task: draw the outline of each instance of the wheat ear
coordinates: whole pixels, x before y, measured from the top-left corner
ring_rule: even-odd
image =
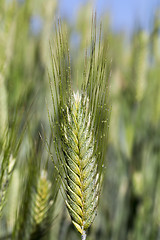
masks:
[[[1,216],[3,207],[4,207],[6,199],[6,196],[10,180],[12,175],[12,171],[15,163],[15,159],[11,154],[8,161],[6,160],[4,154],[6,154],[2,151],[0,155],[0,218]]]
[[[20,195],[22,196],[22,200],[20,203],[19,208],[17,212],[17,217],[12,236],[12,240],[20,240],[18,239],[30,240],[43,239],[43,237],[49,234],[53,219],[53,213],[56,199],[58,191],[59,185],[58,181],[56,181],[57,175],[57,171],[52,170],[52,176],[55,176],[54,182],[51,182],[48,170],[47,172],[47,162],[45,161],[38,160],[41,159],[42,151],[42,147],[37,151],[34,150],[34,146],[33,144],[31,155],[25,168],[21,181],[22,183]],[[45,162],[46,166],[44,166],[44,162]]]
[[[22,141],[23,133],[23,131],[19,136],[18,133],[18,127],[19,121],[20,119],[17,120],[17,116],[16,115],[14,122],[13,120],[13,125],[11,125],[10,129],[6,130],[2,138],[2,143],[0,140],[0,218],[1,216],[2,210],[4,206],[6,200],[6,196],[8,188],[12,175],[14,167],[16,163],[16,160],[20,145]],[[20,139],[17,139],[17,135],[18,137]]]
[[[48,180],[48,175],[46,171],[47,170],[42,170],[39,178],[37,184],[37,186],[36,191],[33,187],[32,189],[33,193],[31,196],[32,200],[31,201],[31,207],[32,229],[31,238],[29,238],[33,240],[36,239],[41,239],[45,234],[51,223],[51,220],[49,216],[49,211],[52,211],[53,200],[51,194],[51,187],[52,185],[49,179]]]
[[[96,160],[97,160],[96,156],[95,141],[93,125],[93,117],[89,111],[89,99],[78,92],[72,95],[70,110],[67,106],[66,111],[66,116],[61,123],[61,130],[63,146],[63,150],[65,157],[65,166],[67,182],[66,188],[67,192],[67,198],[66,203],[74,225],[83,236],[85,236],[85,231],[91,224],[95,216],[98,202],[99,192],[99,177]]]
[[[107,51],[99,36],[99,45],[97,45],[96,38],[96,25],[94,20],[92,26],[90,55],[86,54],[82,84],[81,88],[76,92],[72,89],[71,76],[70,59],[66,34],[59,23],[56,35],[56,40],[54,44],[56,47],[56,53],[51,48],[52,59],[53,83],[50,77],[50,86],[53,103],[54,113],[54,119],[49,115],[50,125],[54,140],[55,150],[58,160],[58,171],[62,180],[62,185],[65,191],[65,201],[73,223],[76,228],[81,234],[82,239],[86,240],[86,231],[90,226],[94,219],[97,211],[97,207],[99,199],[103,174],[103,169],[104,155],[106,147],[106,137],[107,133],[106,126],[108,126],[108,107],[107,103],[108,95],[108,78],[109,74],[108,63],[105,55]]]

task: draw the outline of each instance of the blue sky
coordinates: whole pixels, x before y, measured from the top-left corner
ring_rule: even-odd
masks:
[[[160,0],[100,0],[94,1],[94,8],[99,15],[108,11],[110,12],[111,16],[111,23],[114,30],[125,30],[130,32],[136,24],[140,24],[140,26],[146,28],[144,29],[149,29],[151,22],[152,17],[155,11],[158,6],[160,7]],[[88,0],[59,0],[59,13],[61,17],[65,16],[68,20],[72,22],[76,16],[77,11],[79,7],[81,4],[85,4]]]

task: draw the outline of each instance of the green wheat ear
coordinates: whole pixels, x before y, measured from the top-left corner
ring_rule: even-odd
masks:
[[[106,44],[101,39],[101,32],[99,38],[99,44],[97,44],[96,23],[95,19],[92,24],[91,43],[91,48],[88,54],[86,53],[82,84],[81,89],[75,92],[72,88],[71,79],[70,57],[68,47],[67,36],[59,23],[56,39],[56,53],[51,49],[52,58],[53,84],[50,78],[50,86],[54,111],[54,119],[49,115],[50,126],[54,138],[55,148],[58,160],[58,170],[62,179],[63,185],[65,192],[65,201],[73,223],[79,232],[81,233],[82,239],[86,239],[86,231],[90,226],[94,219],[96,214],[102,184],[104,156],[106,148],[107,132],[109,120],[108,95],[108,80],[110,73],[106,55],[107,51]]]
[[[74,92],[71,102],[70,111],[67,107],[66,116],[61,123],[61,130],[63,146],[63,150],[65,157],[65,165],[67,182],[66,187],[66,197],[67,195],[66,203],[74,225],[83,236],[85,236],[85,231],[91,224],[96,214],[97,207],[100,190],[99,183],[99,176],[97,162],[95,137],[94,132],[93,115],[92,117],[89,111],[89,99],[78,92],[75,94]]]
[[[59,182],[57,178],[57,171],[52,170],[52,176],[54,177],[54,181],[52,183],[51,181],[49,172],[44,165],[45,161],[41,162],[41,156],[43,153],[41,148],[40,150],[36,151],[36,153],[33,149],[27,165],[23,173],[22,180],[21,192],[22,200],[20,203],[19,208],[17,212],[17,216],[12,237],[13,240],[20,240],[18,239],[31,240],[42,239],[50,234],[50,230],[52,225],[53,219],[54,208],[58,192],[59,186]]]
[[[19,124],[21,120],[22,119],[17,119],[20,117],[16,115],[14,120],[9,129],[7,129],[4,133],[0,142],[0,218],[1,216],[3,207],[4,207],[6,201],[6,197],[8,189],[11,179],[12,175],[16,162],[17,155],[22,141],[24,130],[23,128],[19,134]]]
[[[42,170],[37,183],[37,187],[35,191],[34,187],[32,190],[33,192],[31,195],[32,200],[31,201],[32,205],[31,206],[32,229],[31,238],[29,238],[33,240],[36,239],[41,239],[46,233],[48,228],[51,223],[49,211],[52,211],[53,203],[54,202],[51,195],[51,187],[52,185],[49,179],[48,180],[48,175],[46,171],[47,170]]]
[[[0,172],[1,170],[0,177],[0,216],[1,218],[3,208],[5,204],[6,200],[6,196],[10,180],[12,175],[12,171],[14,167],[15,163],[15,159],[11,154],[7,160],[5,155],[4,157],[5,152],[1,152],[0,157]]]

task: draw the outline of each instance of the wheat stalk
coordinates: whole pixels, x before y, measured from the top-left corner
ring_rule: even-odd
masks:
[[[99,44],[97,47],[96,28],[96,20],[92,22],[91,47],[90,54],[86,56],[83,77],[83,81],[81,89],[76,92],[72,90],[70,60],[68,44],[66,34],[59,23],[56,39],[56,54],[51,48],[52,58],[53,84],[50,78],[50,86],[54,111],[54,121],[49,113],[50,125],[54,140],[55,148],[58,160],[58,170],[61,176],[65,193],[65,202],[74,225],[81,234],[83,240],[86,240],[86,231],[90,226],[94,219],[96,214],[100,193],[103,174],[103,169],[104,155],[106,144],[106,135],[109,118],[108,99],[108,79],[110,72],[108,68],[108,62],[106,58],[106,49],[101,40],[101,35],[99,38]]]

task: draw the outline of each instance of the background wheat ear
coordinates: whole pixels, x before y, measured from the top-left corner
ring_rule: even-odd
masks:
[[[20,127],[21,117],[16,115],[12,123],[12,124],[5,129],[4,134],[2,134],[2,138],[0,140],[0,218],[1,216],[3,207],[4,207],[6,200],[7,191],[11,180],[12,175],[16,162],[17,155],[23,138],[24,129],[23,126],[21,131],[20,132]]]
[[[82,239],[86,239],[86,231],[90,226],[94,219],[96,214],[102,184],[104,161],[104,155],[106,148],[107,132],[109,120],[108,96],[108,81],[110,73],[110,69],[108,65],[108,61],[106,56],[107,52],[107,48],[103,43],[101,37],[101,26],[98,37],[96,30],[96,18],[92,19],[91,42],[91,46],[88,55],[86,52],[84,70],[78,80],[80,81],[83,74],[83,78],[81,88],[76,92],[72,87],[71,78],[70,61],[67,38],[59,22],[56,39],[57,52],[53,53],[51,48],[52,57],[53,83],[50,77],[50,86],[54,110],[54,121],[49,114],[50,126],[54,136],[55,148],[58,160],[58,170],[61,176],[65,193],[65,202],[74,225],[81,234]]]
[[[59,183],[57,179],[57,171],[54,171],[53,166],[50,170],[52,171],[52,178],[48,169],[48,158],[46,162],[46,155],[47,154],[43,154],[43,147],[36,149],[33,144],[30,156],[29,155],[27,163],[25,167],[23,165],[21,180],[22,185],[21,186],[20,194],[22,197],[17,211],[17,215],[13,233],[11,238],[17,240],[21,239],[30,240],[42,239],[48,236],[49,238],[50,231],[53,221],[53,216],[54,208],[58,192],[59,187]],[[53,177],[54,181],[51,180]],[[44,158],[41,156],[45,156]]]

